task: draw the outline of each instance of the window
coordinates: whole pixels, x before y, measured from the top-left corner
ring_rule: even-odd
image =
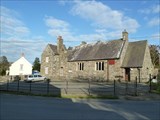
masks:
[[[38,75],[34,75],[34,77],[38,77]]]
[[[45,74],[48,74],[48,67],[46,67],[45,70]]]
[[[104,62],[96,62],[95,66],[97,71],[98,70],[101,71],[99,70],[104,70]]]
[[[84,70],[84,63],[78,63],[78,70]]]
[[[49,57],[46,57],[46,62],[49,62]]]
[[[23,71],[23,64],[20,64],[20,71]]]
[[[43,77],[40,75],[38,75],[38,77]]]

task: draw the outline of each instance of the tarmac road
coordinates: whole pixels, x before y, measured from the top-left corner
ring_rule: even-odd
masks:
[[[49,97],[28,96],[18,95],[4,94],[0,94],[0,120],[160,120],[160,101],[138,101],[116,100],[110,100],[90,99],[64,99]]]

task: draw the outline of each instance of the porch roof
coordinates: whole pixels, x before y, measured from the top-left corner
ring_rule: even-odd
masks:
[[[121,67],[124,68],[142,68],[144,59],[145,52],[147,44],[147,40],[143,40],[143,41],[130,42],[128,45],[126,53]]]

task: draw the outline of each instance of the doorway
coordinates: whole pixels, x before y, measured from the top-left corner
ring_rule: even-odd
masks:
[[[130,81],[130,68],[125,68],[125,79],[126,81]]]

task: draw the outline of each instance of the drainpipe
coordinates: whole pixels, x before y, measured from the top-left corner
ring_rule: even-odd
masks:
[[[107,61],[107,80],[109,83],[109,61]]]
[[[140,82],[140,68],[136,68],[138,69],[138,74],[139,84]]]

